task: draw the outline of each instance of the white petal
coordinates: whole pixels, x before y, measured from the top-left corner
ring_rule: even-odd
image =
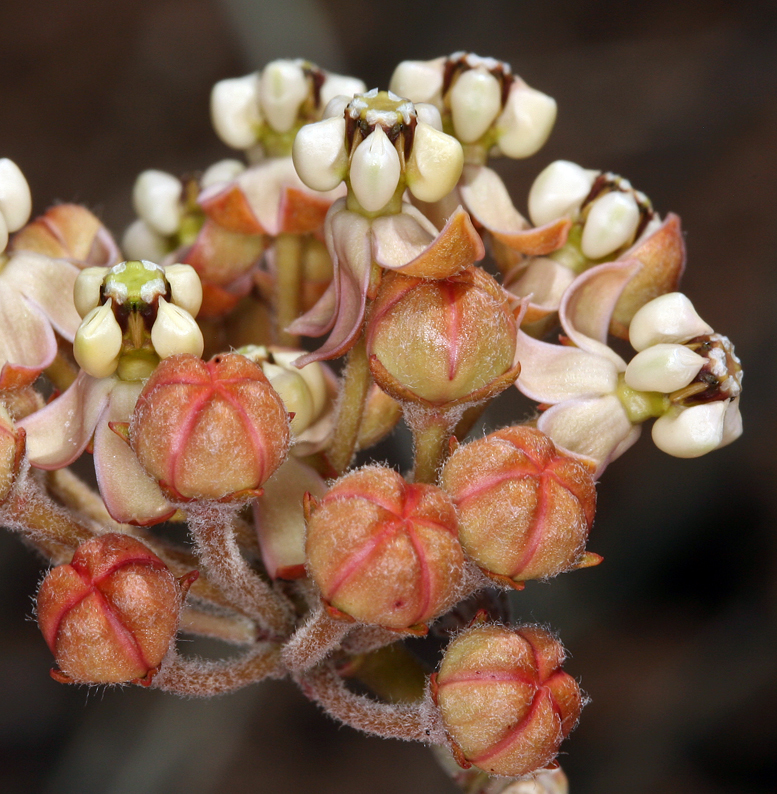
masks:
[[[657,447],[668,454],[682,458],[692,458],[701,456],[717,448],[723,441],[724,427],[727,401],[717,401],[687,408],[675,407],[666,414],[655,421],[652,430],[653,439]]]
[[[429,203],[438,201],[450,193],[457,184],[463,168],[463,151],[460,143],[454,138],[421,121],[416,127],[411,154],[406,167],[406,179],[411,193],[420,200]]]
[[[201,357],[204,347],[204,340],[199,327],[191,315],[183,309],[171,303],[160,297],[157,316],[151,331],[151,341],[158,356],[163,359],[178,353],[190,353]]]
[[[203,294],[201,280],[194,268],[189,265],[177,263],[164,268],[165,276],[171,288],[171,295],[173,303],[187,311],[192,317],[196,317],[202,304]]]
[[[647,303],[637,311],[631,322],[629,330],[629,338],[632,345],[637,351],[641,351],[652,345],[660,343],[681,343],[702,335],[712,334],[714,330],[701,319],[690,300],[683,293],[676,292],[664,294]]]
[[[632,241],[640,219],[640,212],[634,197],[630,194],[614,191],[596,199],[591,205],[583,231],[581,246],[583,254],[590,259],[599,259]]]
[[[637,354],[629,364],[625,372],[625,381],[631,388],[642,391],[655,391],[667,394],[687,386],[696,376],[704,365],[706,359],[682,345],[670,344],[659,344],[650,347]]]
[[[288,60],[277,60],[267,65],[262,71],[259,86],[260,105],[269,125],[276,131],[281,133],[289,131],[296,122],[300,105],[309,96],[310,88],[308,80],[299,62]]]
[[[238,149],[248,149],[257,142],[258,134],[262,121],[258,99],[258,78],[256,74],[251,74],[244,77],[223,80],[215,84],[211,93],[211,119],[215,130],[220,139],[230,147]]]
[[[413,102],[427,102],[440,105],[443,80],[442,58],[431,61],[404,61],[397,66],[390,81],[389,89],[398,96],[409,99]]]
[[[3,157],[0,161],[0,212],[4,218],[8,233],[16,231],[24,226],[31,214],[32,202],[29,186],[25,177],[17,165],[11,160]],[[5,246],[1,246],[1,252]]]
[[[168,253],[169,247],[167,237],[160,234],[149,226],[144,220],[138,218],[125,230],[122,240],[122,249],[127,259],[144,259],[152,261],[162,261]]]
[[[177,231],[180,225],[182,212],[181,201],[183,186],[179,179],[168,173],[156,170],[148,170],[143,172],[138,176],[133,189],[133,206],[138,216],[145,221],[153,229],[162,235],[172,235]]]
[[[498,80],[489,72],[479,69],[471,69],[462,73],[449,92],[448,96],[450,103],[453,126],[456,137],[464,143],[472,143],[478,140],[489,128],[501,110],[501,86]]]
[[[213,164],[205,170],[200,179],[200,187],[204,189],[212,185],[231,182],[247,169],[242,162],[235,159],[223,159]]]
[[[110,272],[108,268],[95,266],[82,269],[76,279],[74,287],[74,301],[76,310],[82,318],[99,305],[101,287],[105,276]]]
[[[122,331],[112,311],[112,299],[109,298],[102,306],[97,307],[87,314],[76,332],[73,349],[73,353],[77,363],[86,373],[95,378],[106,378],[116,370],[122,345]]]
[[[393,196],[397,188],[401,174],[401,168],[398,153],[379,125],[374,131],[358,145],[351,160],[350,175],[351,186],[360,205],[369,212],[376,212],[384,207]]]
[[[360,80],[354,77],[328,73],[324,82],[320,90],[320,102],[322,106],[326,107],[333,98],[339,96],[346,96],[350,102],[354,95],[363,93],[367,90],[365,84]]]
[[[571,161],[558,160],[546,167],[536,178],[530,190],[528,201],[528,207],[530,218],[537,227],[562,217],[574,218],[579,211],[580,206],[590,191],[597,172],[584,169]]]
[[[557,106],[554,99],[534,89],[514,84],[506,102],[504,111],[496,123],[498,147],[504,155],[513,158],[525,158],[535,153],[544,145],[554,125],[557,113]]]
[[[303,126],[296,135],[293,145],[292,156],[295,168],[300,179],[313,190],[324,191],[332,190],[341,183],[347,171],[347,154],[345,148],[345,117],[341,115]]]
[[[443,131],[443,127],[440,112],[437,107],[429,103],[414,103],[418,122],[422,122],[429,125],[439,131]]]

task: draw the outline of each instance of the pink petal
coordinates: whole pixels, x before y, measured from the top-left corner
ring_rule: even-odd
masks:
[[[410,204],[403,203],[402,211],[396,214],[378,217],[372,223],[373,246],[376,260],[383,267],[390,269],[400,269],[422,254],[437,236],[439,232],[422,213]]]
[[[324,293],[310,310],[293,321],[286,330],[291,334],[313,337],[318,337],[328,332],[334,326],[337,296],[336,281],[332,280]]]
[[[12,256],[2,273],[2,282],[13,286],[43,311],[58,332],[71,343],[82,320],[74,307],[73,292],[75,281],[80,270],[65,259],[52,259],[46,256],[26,251],[20,251]]]
[[[537,340],[519,330],[515,356],[522,366],[516,385],[520,391],[535,401],[543,403],[558,403],[572,399],[611,393],[617,388],[618,370],[609,359],[575,347],[550,344]]]
[[[611,318],[614,307],[627,284],[641,268],[641,264],[633,260],[604,263],[591,268],[577,277],[566,292],[560,304],[559,315],[562,327],[571,341],[580,348],[610,359],[620,371],[625,370],[625,363],[622,358],[609,348],[606,343]]]
[[[27,453],[31,464],[38,468],[52,470],[67,466],[80,456],[90,441],[100,417],[107,407],[110,394],[117,382],[116,378],[95,379],[81,371],[71,386],[59,397],[44,408],[17,423],[27,432]]]
[[[119,522],[143,525],[155,524],[167,519],[177,510],[164,497],[156,481],[146,473],[129,445],[110,429],[109,422],[128,422],[143,384],[139,383],[118,382],[111,393],[109,406],[97,424],[94,439],[94,463],[100,493],[111,516]]]
[[[631,424],[618,398],[612,394],[597,397],[568,400],[552,407],[543,413],[538,420],[537,427],[549,436],[559,446],[575,454],[592,460],[596,464],[598,477],[610,462],[627,450],[639,437],[641,427]]]
[[[563,295],[576,276],[570,269],[547,257],[536,257],[529,260],[528,265],[517,271],[508,281],[505,287],[509,292],[520,297],[529,297],[531,302],[525,322],[531,323],[550,313],[558,310]]]
[[[565,244],[572,223],[567,218],[561,218],[537,228],[532,228],[530,224],[515,208],[506,187],[497,173],[485,166],[467,165],[464,170],[459,186],[461,196],[467,209],[476,221],[499,240],[512,249],[531,255],[542,255],[558,249]]]
[[[0,377],[0,388],[11,388],[32,383],[42,370],[51,364],[57,353],[57,344],[50,322],[39,308],[21,295],[6,282],[0,280],[0,363],[2,370]]]

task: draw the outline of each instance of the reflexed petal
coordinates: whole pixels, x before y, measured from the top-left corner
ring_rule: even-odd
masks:
[[[668,394],[686,386],[694,379],[705,363],[706,359],[682,345],[670,344],[659,344],[650,347],[637,354],[628,365],[625,374],[625,381],[631,388],[642,391],[656,391]]]
[[[287,332],[293,335],[315,337],[321,336],[331,330],[336,317],[336,303],[338,288],[333,280],[321,297],[309,311],[294,320],[287,328]]]
[[[45,407],[22,420],[18,425],[25,428],[27,435],[27,454],[32,465],[44,469],[57,469],[69,465],[83,452],[90,440],[100,417],[107,405],[110,393],[117,382],[116,378],[96,379],[81,371],[71,386],[59,397]]]
[[[110,404],[97,424],[94,439],[94,464],[100,493],[111,516],[118,522],[145,525],[158,523],[169,518],[177,510],[164,497],[156,481],[145,472],[130,446],[110,429],[109,422],[129,422],[143,383],[118,382],[110,396]]]
[[[134,208],[137,215],[148,223],[154,230],[163,235],[173,235],[178,229],[181,222],[182,211],[181,200],[183,189],[181,181],[171,174],[153,169],[142,172],[138,177],[134,185],[132,199]]]
[[[194,319],[187,311],[172,303],[168,303],[164,298],[160,297],[158,307],[157,317],[151,329],[151,341],[157,354],[162,360],[178,353],[189,353],[201,357],[204,347],[204,342],[201,330]]]
[[[443,64],[446,59],[442,57],[431,61],[403,61],[395,68],[388,89],[398,96],[409,99],[413,102],[427,102],[440,106],[443,81]]]
[[[14,162],[7,158],[1,158],[0,163],[0,213],[3,217],[7,232],[14,232],[22,228],[31,216],[32,202],[29,186],[22,172]],[[6,245],[1,245],[0,252],[4,249]]]
[[[597,476],[606,465],[628,449],[638,438],[641,428],[632,426],[618,398],[612,394],[600,397],[565,401],[546,410],[540,417],[537,424],[538,429],[545,433],[559,446],[573,453],[592,459],[597,465]]]
[[[49,321],[38,307],[11,289],[0,295],[0,378],[0,388],[5,389],[32,383],[44,368],[51,364],[57,353],[57,343]]]
[[[453,190],[461,175],[463,164],[463,149],[457,140],[427,124],[419,121],[414,136],[412,151],[406,165],[406,176],[408,187],[414,196],[423,202],[434,202],[441,199]]]
[[[296,135],[293,145],[292,156],[296,172],[303,183],[313,190],[324,191],[332,190],[342,182],[347,172],[348,160],[345,148],[345,120],[342,114],[316,123],[303,126]]]
[[[439,279],[451,276],[486,255],[483,243],[466,212],[460,206],[451,216],[445,226],[439,234],[415,207],[405,203],[401,213],[375,219],[372,224],[372,232],[374,240],[374,258],[377,263],[389,269],[401,269],[405,275]]]
[[[550,134],[556,119],[557,107],[554,99],[534,89],[514,83],[509,95],[503,112],[496,122],[498,148],[505,156],[513,158],[525,158],[535,153],[543,146]]]
[[[530,190],[528,200],[528,210],[533,223],[539,226],[561,217],[575,218],[583,201],[591,190],[597,172],[585,169],[569,161],[559,160],[550,164],[537,176]]]
[[[366,92],[366,85],[360,80],[356,78],[332,73],[327,73],[324,81],[321,87],[319,96],[321,106],[326,107],[332,99],[338,96],[346,96],[349,102],[354,95]]]
[[[80,269],[63,259],[52,259],[46,256],[26,251],[18,251],[11,256],[0,276],[0,291],[17,290],[37,306],[48,318],[58,332],[71,342],[81,321],[72,298],[75,281]]]
[[[516,384],[520,391],[535,401],[543,403],[559,403],[570,399],[607,394],[615,391],[618,380],[618,370],[610,360],[574,347],[550,344],[534,339],[519,330],[515,357],[521,364],[521,372]]]
[[[145,259],[150,261],[159,262],[164,260],[168,253],[168,239],[153,229],[143,220],[138,218],[126,229],[122,238],[122,248],[125,255],[130,259]]]
[[[203,294],[201,281],[196,271],[189,265],[177,263],[164,268],[165,277],[170,285],[172,302],[188,312],[192,317],[196,317],[202,304]]]
[[[215,130],[220,139],[229,146],[238,149],[247,149],[256,143],[260,126],[262,121],[258,100],[258,79],[256,74],[251,74],[244,77],[223,80],[215,84],[211,93],[211,119]]]
[[[231,182],[247,169],[243,162],[233,159],[223,159],[209,166],[202,175],[200,179],[200,184],[203,189],[213,185],[227,182]]]
[[[381,127],[377,126],[357,147],[351,158],[349,177],[351,188],[360,205],[368,212],[376,212],[382,209],[394,195],[397,189],[401,175],[401,167],[397,150],[391,143]]]
[[[76,334],[73,347],[73,355],[80,367],[94,378],[106,378],[114,373],[118,365],[118,358],[122,348],[122,331],[114,315],[112,307],[113,301],[110,297],[106,303],[91,310],[84,318]]]
[[[261,108],[270,127],[281,133],[289,131],[295,124],[300,106],[310,92],[309,82],[299,62],[290,60],[277,60],[268,64],[262,71],[259,83],[259,99]]]
[[[547,312],[558,310],[562,296],[574,279],[574,274],[570,269],[547,257],[537,257],[529,260],[528,265],[517,273],[515,278],[505,285],[507,290],[520,297],[531,297],[531,303]]]
[[[484,69],[471,69],[462,73],[448,93],[454,132],[457,138],[464,143],[472,143],[478,140],[489,128],[501,110],[502,89],[500,83],[494,76]]]
[[[676,406],[655,421],[652,430],[652,437],[657,447],[668,454],[682,458],[692,458],[701,456],[719,447],[723,443],[725,422],[728,401],[717,401],[687,408]]]
[[[713,329],[702,320],[688,298],[683,293],[676,292],[663,295],[644,305],[635,315],[629,327],[629,338],[632,345],[638,352],[659,343],[682,343],[695,337],[713,333]]]
[[[640,263],[632,260],[623,262],[619,261],[601,264],[586,271],[576,278],[563,297],[559,310],[561,324],[567,336],[579,347],[610,359],[620,371],[625,370],[626,365],[622,358],[609,348],[606,343],[608,330],[613,309],[625,287],[641,267]]]
[[[583,230],[581,245],[581,250],[586,257],[595,260],[606,256],[632,241],[640,220],[640,211],[635,199],[631,194],[619,192],[610,192],[594,200],[590,206]]]
[[[108,273],[108,269],[101,267],[89,267],[81,271],[77,276],[74,287],[74,303],[77,311],[82,318],[99,305],[101,288],[105,277]]]

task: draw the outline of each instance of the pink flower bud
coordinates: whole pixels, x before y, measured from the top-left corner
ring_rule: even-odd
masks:
[[[516,343],[516,321],[508,305],[506,294],[493,279],[480,268],[469,267],[459,273],[443,280],[426,280],[387,272],[375,303],[367,329],[367,342],[373,375],[379,386],[396,399],[439,405],[483,399],[502,390],[505,377],[512,383],[517,374],[513,366]]]
[[[473,765],[491,774],[515,777],[526,775],[549,764],[555,757],[562,741],[576,725],[583,705],[583,698],[575,680],[560,669],[565,657],[564,649],[558,641],[543,629],[529,626],[511,629],[496,624],[466,630],[448,646],[439,671],[433,679],[433,694],[459,763],[465,767]]]
[[[281,398],[272,388],[260,367],[239,354],[217,355],[207,363],[193,355],[179,354],[162,361],[141,392],[129,429],[130,443],[143,467],[177,499],[222,499],[256,491],[284,461],[290,443],[289,420]]]
[[[52,677],[63,682],[92,683],[98,684],[131,682],[148,684],[164,658],[176,633],[181,609],[189,586],[197,576],[195,572],[178,581],[165,564],[140,541],[122,534],[105,534],[84,543],[76,550],[71,563],[54,567],[45,577],[37,596],[37,623],[60,668],[52,670]]]
[[[453,499],[459,509],[459,534],[464,549],[489,576],[512,585],[516,582],[552,576],[574,567],[599,562],[597,555],[584,555],[585,543],[595,514],[596,494],[593,474],[583,464],[558,449],[542,431],[523,426],[515,426],[500,430],[457,449],[448,460],[442,472],[441,485]]]
[[[424,623],[448,608],[457,598],[463,574],[463,555],[456,533],[456,511],[451,499],[436,486],[408,483],[395,471],[377,466],[370,466],[342,477],[318,503],[309,499],[306,550],[310,572],[327,604],[359,621],[398,630],[406,630]]]

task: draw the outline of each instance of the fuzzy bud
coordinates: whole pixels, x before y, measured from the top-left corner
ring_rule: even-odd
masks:
[[[51,672],[57,680],[99,684],[131,682],[148,683],[164,658],[177,631],[179,616],[189,585],[197,574],[177,580],[163,562],[138,540],[122,534],[105,534],[84,543],[76,550],[71,563],[53,568],[44,579],[37,596],[37,615],[39,627],[60,668]]]
[[[456,533],[456,514],[454,505],[443,491],[433,485],[409,484],[396,472],[376,466],[371,466],[341,477],[319,503],[309,501],[306,550],[310,572],[327,604],[359,621],[396,630],[407,630],[425,623],[452,605],[459,591],[463,572],[463,555]]]
[[[515,630],[493,624],[471,629],[458,636],[448,647],[433,685],[433,693],[446,729],[456,749],[459,762],[466,766],[471,764],[488,773],[512,777],[523,776],[548,765],[557,755],[561,742],[577,723],[584,702],[576,681],[560,669],[565,657],[563,646],[542,628],[527,626]]]
[[[514,426],[500,430],[457,449],[448,460],[442,472],[441,485],[453,499],[459,511],[459,536],[466,553],[490,576],[507,583],[553,576],[580,564],[595,511],[596,495],[593,475],[584,465],[556,448],[551,439],[539,430],[523,426]]]
[[[507,302],[506,294],[492,278],[479,268],[469,267],[460,273],[443,280],[427,280],[390,273],[386,274],[367,329],[367,345],[374,377],[382,389],[397,399],[425,402],[437,405],[486,398],[479,393],[512,369],[516,344],[516,322]]]
[[[174,498],[218,500],[255,492],[284,461],[290,440],[288,417],[280,397],[271,387],[261,368],[244,357],[236,354],[218,355],[206,363],[194,355],[180,354],[164,360],[156,369],[140,394],[129,430],[130,442],[142,465]]]

